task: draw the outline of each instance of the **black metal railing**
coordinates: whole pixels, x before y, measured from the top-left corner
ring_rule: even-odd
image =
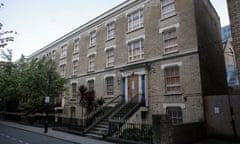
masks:
[[[115,132],[111,134],[111,137],[122,139],[135,141],[138,142],[142,142],[152,144],[152,125],[146,122],[134,123],[130,123],[126,121],[119,120],[119,121],[110,122],[109,127],[109,132]]]
[[[139,98],[140,95],[138,94],[136,95],[128,102],[123,105],[122,105],[111,114],[109,118],[110,121],[119,120],[127,120],[127,118],[133,114],[141,105],[141,101],[140,103]],[[126,107],[130,106],[128,110],[124,115],[118,116],[118,113],[120,113],[122,109],[123,111],[124,107]]]
[[[85,130],[84,129],[84,133],[88,132],[90,129],[100,121],[110,114],[114,109],[122,104],[122,99],[121,101],[122,95],[118,95],[118,96],[114,98],[105,104],[103,106],[99,108],[88,116],[87,123],[88,124]]]

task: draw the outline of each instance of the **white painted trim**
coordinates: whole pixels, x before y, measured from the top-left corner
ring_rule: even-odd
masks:
[[[139,75],[138,78],[138,93],[141,94],[140,96],[140,100],[141,100],[142,94],[142,82],[141,75]]]
[[[91,56],[92,55],[96,55],[96,51],[88,53],[87,57]]]
[[[179,28],[180,25],[181,24],[177,23],[172,25],[159,29],[159,33],[161,33],[166,30],[173,28],[177,28],[175,29]]]
[[[147,74],[146,73],[146,71],[140,71],[138,72],[134,72],[134,74],[141,75]]]
[[[95,81],[96,79],[96,77],[89,77],[91,78],[87,78],[86,81],[87,82],[93,80]]]
[[[185,104],[181,103],[163,103],[163,108],[166,109],[168,107],[180,107],[181,109],[185,109],[186,108]]]
[[[94,28],[91,28],[91,29],[87,31],[88,35],[90,35],[90,33],[95,31],[97,35],[97,27]]]
[[[148,106],[149,106],[149,102],[148,93],[148,76],[149,75],[145,74],[145,105]]]
[[[115,49],[116,47],[116,45],[111,45],[113,46],[106,47],[104,50],[105,52],[110,49]]]
[[[78,86],[78,80],[71,80],[70,84],[71,82],[71,84],[76,83]]]
[[[175,66],[182,66],[182,62],[177,62],[175,63],[170,63],[161,65],[161,69],[165,69],[166,67]]]
[[[68,64],[67,63],[65,60],[64,62],[60,62],[59,65],[60,66]]]
[[[77,61],[79,61],[79,57],[75,58],[74,59],[73,57],[72,62]]]
[[[140,39],[145,39],[145,34],[143,35],[141,35],[132,39],[126,41],[126,45],[127,44],[133,41]]]
[[[107,25],[113,22],[115,23],[117,19],[115,18],[117,17],[113,17],[113,18],[106,21],[105,23],[105,27],[107,27]]]
[[[128,102],[128,77],[126,77],[125,80],[125,102]]]
[[[116,77],[116,74],[106,74],[108,75],[104,75],[104,79],[111,77]]]
[[[137,5],[134,7],[126,11],[125,15],[127,16],[141,9],[144,9],[145,3],[140,3],[142,4]]]

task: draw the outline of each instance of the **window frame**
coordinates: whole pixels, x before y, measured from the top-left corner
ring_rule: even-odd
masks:
[[[182,92],[181,87],[182,89],[181,80],[180,67],[177,65],[171,65],[173,66],[168,66],[164,68],[164,74],[165,88],[165,92],[167,95],[172,94],[182,94]],[[179,90],[169,90],[169,88],[172,89],[170,88],[177,89]],[[171,84],[173,80],[172,79],[176,80],[175,81],[175,83]],[[172,71],[173,69],[176,70],[176,69],[178,70],[173,72],[174,71]],[[172,75],[169,76],[169,74],[171,72]],[[170,72],[169,71],[169,70],[172,70]],[[176,73],[176,71],[177,72],[177,76]],[[170,80],[170,81],[168,80],[169,78]],[[176,81],[177,78],[177,83]]]
[[[97,32],[95,29],[93,32],[92,30],[89,34],[90,40],[90,48],[93,47],[97,46],[96,45],[96,38]]]
[[[94,79],[90,79],[92,80],[88,80],[88,90],[94,90],[94,81],[95,83]]]
[[[76,75],[78,73],[79,61],[77,60],[73,60],[72,63],[72,67],[73,71],[72,75]],[[76,65],[75,66],[75,64],[76,64]]]
[[[116,26],[115,25],[115,21],[113,21],[107,24],[107,40],[111,40],[115,38],[115,30]]]
[[[68,45],[66,44],[62,46],[61,47],[61,58],[63,58],[67,57],[67,53]]]
[[[172,124],[173,125],[179,125],[183,123],[183,113],[181,107],[167,107],[166,110],[166,112],[169,117]]]
[[[106,88],[106,94],[107,96],[111,96],[114,95],[114,77],[112,76],[108,77],[106,77],[105,80],[106,86],[105,84]]]
[[[167,29],[162,32],[163,45],[164,49],[164,53],[167,54],[171,53],[178,52],[178,44],[177,29],[176,27],[172,27],[172,28]]]
[[[78,38],[74,40],[74,43],[73,54],[75,54],[79,53],[80,45],[80,38]]]
[[[113,67],[115,62],[114,49],[115,48],[109,48],[111,49],[107,49],[106,52],[106,67]]]
[[[94,54],[92,54],[88,56],[88,72],[94,72],[95,70],[95,61],[96,55]]]
[[[144,12],[143,8],[141,8],[129,14],[128,15],[128,32],[130,32],[141,28],[144,27]]]
[[[67,76],[66,75],[66,64],[61,64],[60,67],[60,75],[63,77]]]
[[[78,83],[74,82],[72,84],[71,82],[72,94],[72,98],[77,98],[77,84]],[[75,89],[74,89],[73,85],[75,85]]]
[[[144,59],[144,38],[139,38],[141,39],[138,39],[128,42],[128,62],[132,62]],[[138,45],[140,47],[134,47]]]
[[[170,0],[160,0],[161,4],[161,19],[165,19],[173,16],[176,15],[176,9],[175,0],[172,0],[169,2],[168,3],[166,2],[166,4],[164,4],[164,1],[168,1]],[[168,7],[169,7],[171,6],[174,8],[171,10],[166,11],[165,9]]]

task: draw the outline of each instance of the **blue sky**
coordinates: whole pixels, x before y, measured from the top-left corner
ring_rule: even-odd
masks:
[[[27,56],[57,39],[85,23],[117,5],[125,1],[126,0],[59,0],[0,0],[0,1],[6,5],[0,9],[0,20],[4,25],[4,30],[14,30],[18,32],[14,42],[10,43],[7,47],[13,49],[13,60],[17,60],[23,54]],[[211,0],[219,15],[221,19],[221,23],[223,26],[229,24],[227,9],[226,4],[226,0]]]

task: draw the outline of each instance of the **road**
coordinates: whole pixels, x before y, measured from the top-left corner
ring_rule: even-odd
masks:
[[[2,125],[0,125],[0,144],[74,144],[69,142],[68,142],[58,139],[43,135],[26,131],[10,127]]]

